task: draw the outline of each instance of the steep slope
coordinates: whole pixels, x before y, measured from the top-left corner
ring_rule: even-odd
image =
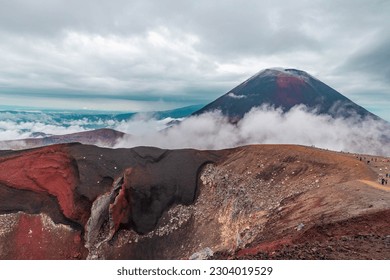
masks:
[[[379,118],[362,107],[356,104],[335,90],[303,71],[294,69],[266,69],[253,76],[195,113],[193,115],[198,115],[208,111],[219,110],[233,121],[240,119],[253,108],[266,104],[279,108],[279,107],[286,111],[299,104],[303,104],[310,109],[315,109],[318,114],[328,114],[334,117],[342,116],[344,117],[355,116],[359,116],[363,118],[368,116],[378,120]]]

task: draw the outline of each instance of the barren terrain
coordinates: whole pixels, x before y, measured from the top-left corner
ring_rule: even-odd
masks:
[[[204,259],[209,258],[224,259],[390,259],[390,185],[380,183],[390,171],[389,158],[333,152],[310,147],[286,145],[257,145],[217,151],[175,150],[171,151],[152,148],[118,149],[114,150],[76,144],[65,144],[18,152],[0,151],[0,259]]]

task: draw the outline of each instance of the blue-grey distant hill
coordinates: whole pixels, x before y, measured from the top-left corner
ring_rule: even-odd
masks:
[[[77,142],[85,144],[96,144],[111,147],[115,144],[117,140],[127,134],[116,130],[109,123],[118,123],[131,120],[137,113],[123,113],[91,111],[64,111],[56,110],[28,111],[7,109],[0,112],[0,121],[11,122],[17,125],[24,123],[35,123],[39,122],[43,125],[67,127],[78,125],[87,131],[58,135],[54,135],[43,132],[32,132],[27,139],[0,141],[0,149],[23,149],[44,146],[53,144]],[[177,119],[187,117],[204,106],[202,105],[193,105],[189,106],[165,111],[148,112],[144,114],[159,120],[168,118]]]

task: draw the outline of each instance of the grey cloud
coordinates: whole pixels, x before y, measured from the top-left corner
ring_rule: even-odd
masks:
[[[384,34],[380,34],[376,39],[374,43],[360,50],[354,54],[342,65],[342,69],[348,70],[354,72],[363,73],[367,75],[370,75],[373,82],[390,83],[390,37],[388,36],[383,37]]]
[[[16,33],[25,36],[44,36],[42,37],[56,36],[63,31],[70,30],[80,30],[84,32],[111,34],[113,32],[117,33],[132,32],[138,31],[143,32],[146,27],[148,22],[153,22],[153,17],[146,22],[143,17],[143,11],[153,4],[151,2],[143,4],[142,1],[135,1],[117,0],[113,1],[95,0],[87,0],[83,1],[71,0],[38,0],[34,1],[16,0],[3,0],[0,12],[0,29],[7,32]]]
[[[390,26],[390,1],[319,1],[259,1],[255,0],[195,1],[168,0],[164,1],[126,0],[105,1],[87,0],[83,1],[71,0],[3,0],[0,11],[0,85],[3,89],[22,87],[63,92],[85,92],[92,96],[101,92],[114,95],[127,95],[131,98],[154,96],[188,97],[191,101],[204,100],[209,101],[226,92],[239,82],[263,68],[277,66],[292,67],[308,71],[333,86],[359,103],[361,88],[381,94],[389,94],[390,88],[388,61],[390,40],[386,33]],[[372,81],[381,85],[373,85]]]

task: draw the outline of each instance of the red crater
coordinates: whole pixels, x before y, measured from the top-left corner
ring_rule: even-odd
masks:
[[[39,193],[47,193],[56,197],[63,213],[67,217],[71,219],[77,219],[78,215],[76,212],[74,198],[74,191],[77,179],[76,172],[73,167],[71,157],[58,146],[52,146],[12,156],[1,158],[0,163],[0,183],[16,189],[27,190]]]

